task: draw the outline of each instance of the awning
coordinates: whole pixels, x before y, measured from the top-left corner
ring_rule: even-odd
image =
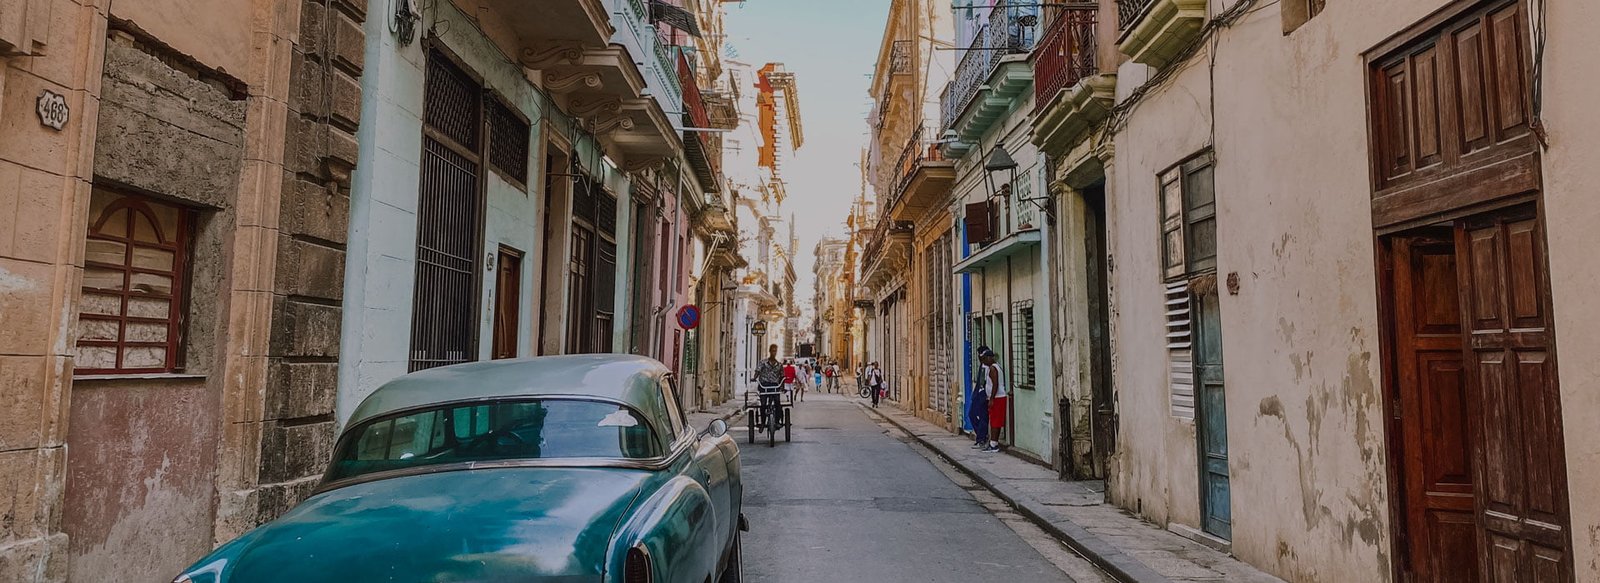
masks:
[[[997,264],[1006,258],[1015,255],[1032,247],[1040,245],[1042,238],[1041,232],[1037,229],[1030,229],[1016,232],[996,242],[986,246],[976,253],[954,265],[952,271],[956,274],[976,272],[991,265]]]

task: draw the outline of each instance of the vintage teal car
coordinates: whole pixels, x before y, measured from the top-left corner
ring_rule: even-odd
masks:
[[[470,363],[409,374],[380,387],[356,409],[336,445],[326,474],[309,498],[278,518],[216,549],[176,578],[177,583],[456,582],[738,582],[743,578],[740,534],[744,529],[739,452],[720,419],[703,431],[687,426],[670,371],[657,360],[625,355],[581,355]]]

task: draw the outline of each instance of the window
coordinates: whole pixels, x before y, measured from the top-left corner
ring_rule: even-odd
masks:
[[[545,399],[537,400],[510,400],[448,405],[375,419],[364,423],[339,444],[327,480],[334,481],[372,473],[410,469],[433,465],[515,459],[595,458],[622,459],[647,459],[663,456],[670,438],[660,431],[666,428],[653,428],[645,416],[631,408],[607,402],[572,399]]]
[[[528,161],[530,142],[530,124],[522,118],[520,114],[492,94],[486,91],[484,97],[485,111],[489,132],[488,158],[490,167],[520,186],[526,186],[528,175]]]
[[[671,433],[675,436],[682,435],[685,425],[686,414],[682,408],[682,402],[679,398],[675,376],[667,375],[661,384],[663,401],[671,427]]]
[[[1282,0],[1281,7],[1281,14],[1283,29],[1283,34],[1287,35],[1297,29],[1302,25],[1319,14],[1325,6],[1325,0]]]
[[[74,372],[83,374],[164,373],[181,370],[180,338],[191,213],[182,208],[135,195],[126,195],[97,188],[92,191],[86,244]]]
[[[1163,264],[1165,279],[1174,280],[1216,268],[1216,239],[1215,201],[1213,187],[1213,158],[1208,151],[1163,173],[1160,180],[1162,215],[1162,242]]]
[[[1014,385],[1019,388],[1031,389],[1037,387],[1035,350],[1036,346],[1035,333],[1034,308],[1032,299],[1023,301],[1013,302],[1011,315],[1012,323],[1012,374]]]

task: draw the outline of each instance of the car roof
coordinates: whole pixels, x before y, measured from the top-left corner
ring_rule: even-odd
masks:
[[[389,381],[363,400],[346,424],[349,428],[364,421],[398,411],[440,403],[502,398],[553,396],[590,396],[616,400],[647,412],[659,408],[660,396],[657,379],[669,371],[665,365],[651,358],[625,354],[588,354],[485,361],[441,367],[409,374]]]

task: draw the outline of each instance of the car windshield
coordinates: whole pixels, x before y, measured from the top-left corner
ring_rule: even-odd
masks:
[[[612,403],[571,399],[540,399],[536,400],[509,400],[447,405],[371,420],[348,432],[339,444],[326,480],[334,481],[372,473],[439,464],[516,459],[590,458],[649,459],[664,454],[663,442],[648,422],[634,409]]]

